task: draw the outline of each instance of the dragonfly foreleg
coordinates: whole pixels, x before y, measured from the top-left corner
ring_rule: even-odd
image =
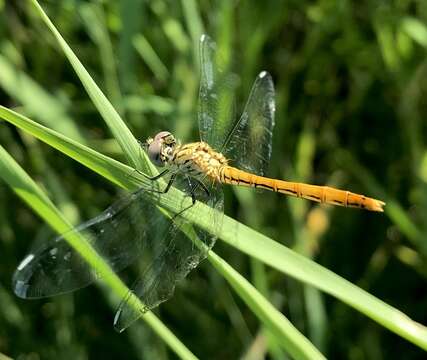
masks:
[[[176,177],[176,173],[172,174],[164,190],[156,190],[152,189],[148,190],[145,188],[141,188],[137,191],[147,191],[153,193],[159,194],[163,194],[167,193],[170,189]],[[155,176],[156,177],[148,178],[153,181],[154,181],[164,175],[168,170],[166,170],[161,173]]]
[[[162,193],[167,193],[172,185],[174,180],[175,180],[176,176],[176,173],[175,173],[171,175],[171,178],[170,178],[166,187],[163,191],[159,191]],[[158,175],[158,176],[164,173],[169,170],[165,170],[165,171]]]
[[[187,182],[188,182],[190,195],[192,200],[192,204],[188,207],[183,210],[187,210],[190,207],[194,205],[196,201],[195,188],[196,188],[192,183],[191,178],[187,176],[186,178]]]
[[[176,173],[172,174],[164,190],[149,190],[152,192],[156,193],[163,194],[167,193],[170,189],[176,177]],[[156,180],[165,174],[168,170],[166,170],[161,173],[150,179],[151,180],[155,181]]]
[[[189,186],[189,190],[192,202],[191,203],[191,204],[182,209],[177,213],[173,216],[173,220],[174,219],[195,205],[196,201],[196,197],[195,192],[196,186],[193,185],[191,181],[190,177],[187,176],[186,179],[188,183]],[[197,181],[198,185],[202,183],[200,182],[195,179]],[[205,188],[203,184],[202,185],[202,187]]]
[[[137,169],[135,169],[133,170],[139,173],[139,174],[143,176],[147,179],[153,181],[157,180],[162,177],[167,173],[170,171],[167,169],[164,170],[160,173],[156,175],[151,177]]]

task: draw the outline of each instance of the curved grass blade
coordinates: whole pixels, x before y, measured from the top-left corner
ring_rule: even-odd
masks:
[[[79,143],[51,129],[47,128],[40,124],[31,120],[20,114],[0,105],[0,117],[19,128],[27,132],[79,162],[119,186],[125,188],[130,186],[135,190],[138,185],[133,176],[130,176],[135,170],[113,159],[99,153],[86,146]]]
[[[200,72],[199,65],[199,41],[201,34],[205,33],[198,3],[193,0],[181,0],[181,4],[183,11],[184,16],[190,35],[193,45],[193,62],[197,72]]]
[[[339,299],[377,322],[402,337],[424,349],[427,350],[427,328],[411,319],[401,312],[346,280],[331,271],[242,224],[225,215],[223,225],[218,237],[228,244],[274,268],[290,276],[313,286]],[[6,108],[0,106],[0,116],[44,141],[107,178],[113,182],[127,188],[135,188],[138,184],[134,177],[129,175],[130,168],[121,163],[96,152],[34,122]],[[213,232],[212,225],[209,218],[209,209],[204,208],[203,204],[198,203],[182,215],[207,231]],[[173,212],[179,211],[182,197],[181,198],[177,189],[173,189],[162,197],[160,203],[167,209]]]
[[[237,293],[277,339],[281,339],[279,345],[295,359],[323,359],[325,358],[315,347],[310,341],[299,332],[285,316],[281,313],[243,277],[227,263],[212,251],[208,255],[208,259],[211,263],[229,283]]]
[[[329,270],[316,263],[242,224],[236,224],[235,220],[225,216],[220,238],[228,244],[274,268],[296,279],[308,284],[333,296],[369,317],[391,331],[413,343],[427,351],[427,327],[411,319],[407,315]],[[207,222],[203,225],[209,227],[209,223]],[[238,225],[238,231],[233,230]]]
[[[33,0],[32,1],[36,8],[57,39],[66,55],[77,72],[90,96],[108,124],[121,145],[125,153],[135,167],[138,167],[138,162],[140,155],[138,144],[111,105],[90,77],[87,72],[69,47],[50,21],[37,2]],[[194,222],[203,225],[206,219],[200,218],[200,213],[193,216],[194,211],[203,209],[203,207],[197,206],[201,209],[195,209],[186,216],[193,217]],[[174,199],[174,193],[171,193],[164,201],[165,206],[169,205],[173,209],[177,205]],[[252,235],[255,239],[259,234],[252,231]]]
[[[226,217],[224,221],[224,226],[220,235],[222,239],[231,245],[287,274],[312,285],[340,299],[373,319],[397,334],[427,350],[427,331],[424,326],[413,321],[397,310],[352,284],[330,271],[260,234],[241,224],[237,224],[234,220]],[[81,64],[36,1],[32,0],[32,2],[59,42],[84,83],[86,88],[92,99],[112,129],[113,133],[118,139],[126,154],[132,159],[131,163],[137,164],[140,156],[138,144],[120,118],[102,94]],[[124,176],[111,160],[104,162],[98,160],[103,157],[98,157],[91,153],[85,160],[89,159],[96,164],[98,170],[108,175],[117,184],[117,178],[108,172],[114,168],[119,178],[126,177],[130,183],[133,177]],[[185,215],[199,225],[209,230],[211,226],[207,218],[202,215],[207,213],[199,203]],[[166,207],[177,208],[176,197],[176,192],[172,192],[161,199]],[[239,229],[237,236],[234,230],[237,225]],[[126,185],[126,180],[120,180],[121,184]],[[69,151],[66,146],[62,149]],[[102,167],[107,164],[107,168]],[[124,128],[125,132],[120,131]]]
[[[376,194],[387,202],[385,213],[390,219],[408,239],[410,241],[425,255],[427,255],[427,244],[423,233],[411,219],[396,199],[386,194],[386,192],[378,183],[366,168],[365,168],[347,151],[340,151],[337,158],[340,166],[350,173],[352,173],[368,189],[373,193]]]
[[[132,166],[138,169],[141,168],[149,173],[148,159],[141,164],[141,153],[139,144],[119,115],[89,74],[70,47],[50,20],[39,4],[36,0],[31,0],[31,2],[41,17],[53,34],[58,42],[62,50],[70,62],[86,90],[89,96],[109,127],[114,136],[119,143],[125,155]]]
[[[0,55],[0,86],[11,96],[19,101],[24,107],[26,113],[30,116],[36,115],[39,120],[45,125],[50,127],[61,133],[67,134],[71,138],[85,144],[84,138],[76,125],[70,117],[64,104],[47,91],[26,73],[10,61],[7,57]]]
[[[128,189],[137,187],[132,177],[128,175],[133,172],[129,167],[105,156],[72,140],[68,139],[64,136],[42,126],[9,109],[0,106],[0,117],[10,122],[25,131],[26,131],[107,178],[111,181]],[[211,251],[209,257],[214,266],[222,273],[227,273],[227,280],[237,289],[246,289],[237,292],[260,319],[264,323],[276,334],[280,334],[280,338],[296,339],[291,352],[314,354],[318,351],[313,346],[309,346],[306,338],[290,327],[287,319],[282,316],[271,304],[267,306],[268,301],[259,294],[255,289],[251,289],[251,285],[221,259]],[[182,200],[178,190],[173,189],[163,196],[170,198],[164,204],[168,209],[177,212],[181,208]],[[203,216],[210,220],[211,208],[205,208],[199,213],[197,211],[195,217]],[[298,349],[302,344],[306,349]],[[187,215],[188,211],[186,211],[183,216]],[[262,306],[258,303],[262,301]],[[142,177],[142,181],[146,180]]]
[[[106,15],[101,4],[97,3],[87,3],[82,5],[79,9],[85,26],[89,35],[98,48],[100,60],[103,70],[104,79],[106,88],[106,92],[112,100],[111,102],[120,110],[123,105],[123,99],[120,90],[119,81],[115,61],[113,45],[107,27]]]
[[[169,71],[146,38],[141,34],[139,34],[134,37],[133,41],[133,45],[140,55],[157,79],[165,83],[170,75]]]
[[[55,230],[60,234],[70,229],[70,225],[64,218],[60,212],[43,192],[25,172],[13,159],[4,148],[0,146],[0,176],[15,192],[30,207]],[[130,291],[120,279],[86,242],[81,238],[66,238],[75,249],[100,275],[117,296],[120,299]],[[197,359],[153,313],[148,313],[143,317],[147,323],[170,347],[180,357],[186,359]],[[135,299],[136,304],[139,299]]]

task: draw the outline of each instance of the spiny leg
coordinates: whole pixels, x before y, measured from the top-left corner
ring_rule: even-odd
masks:
[[[166,169],[164,170],[160,173],[156,175],[151,177],[147,175],[138,169],[133,169],[132,173],[127,175],[129,176],[129,177],[133,175],[134,172],[136,172],[144,177],[149,180],[153,181],[157,180],[162,177],[167,173],[169,172],[169,169]]]
[[[186,179],[188,183],[189,187],[190,194],[192,202],[192,203],[174,215],[173,219],[174,219],[195,205],[196,199],[195,191],[197,187],[197,186],[201,186],[202,188],[207,194],[209,197],[209,191],[204,184],[200,181],[194,178],[193,179],[195,180],[196,184],[193,185],[190,177],[186,175]]]
[[[173,174],[172,174],[164,190],[156,191],[153,190],[153,192],[157,192],[158,193],[163,194],[167,193],[170,189],[176,177],[176,173],[175,173]],[[150,180],[156,180],[158,179],[165,174],[168,170],[166,170],[164,171],[158,175],[154,177]]]
[[[148,190],[146,188],[142,187],[136,192],[142,192],[144,191],[159,194],[163,194],[167,193],[170,189],[176,177],[176,173],[173,173],[168,181],[167,185],[166,185],[165,189],[161,190],[156,190],[152,189]],[[165,175],[168,170],[166,170],[161,173],[150,179],[150,180],[154,180],[153,181]]]
[[[208,189],[203,182],[195,178],[194,179],[197,183],[205,192],[207,196],[208,199],[210,197],[210,193]]]

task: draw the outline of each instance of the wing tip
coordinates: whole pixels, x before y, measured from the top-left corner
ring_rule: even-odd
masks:
[[[200,35],[200,43],[202,44],[208,42],[212,42],[211,38],[208,34],[204,33]]]
[[[35,255],[31,253],[32,254],[28,254],[20,263],[17,268],[18,271],[22,271],[35,257]]]
[[[261,71],[258,75],[258,78],[261,79],[267,78],[271,78],[271,76],[269,72],[265,70]]]

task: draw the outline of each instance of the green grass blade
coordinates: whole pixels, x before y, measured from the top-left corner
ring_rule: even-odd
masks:
[[[294,359],[324,359],[324,357],[290,322],[285,316],[281,313],[243,277],[221,258],[210,250],[208,258],[211,263],[230,284],[233,288],[271,332],[280,340],[280,344]]]
[[[0,353],[0,360],[11,360],[13,359],[7,356],[2,353]]]
[[[387,304],[329,270],[242,224],[229,217],[225,216],[223,225],[219,237],[228,244],[278,270],[290,276],[313,286],[337,298],[371,318],[383,326],[427,351],[427,328],[412,320],[400,311]],[[135,181],[126,171],[128,167],[118,162],[74,142],[59,134],[27,119],[5,108],[0,107],[0,116],[44,141],[48,140],[50,145],[67,154],[84,164],[97,165],[90,168],[101,174],[107,174],[110,180],[127,188],[132,188],[136,186]],[[198,203],[182,215],[208,232],[216,232],[210,220],[209,212],[205,205]],[[177,191],[173,189],[161,197],[160,204],[169,210],[176,213],[181,209],[182,199]]]
[[[193,45],[192,44],[193,54],[193,62],[195,67],[199,72],[199,48],[200,36],[205,32],[201,18],[197,2],[193,0],[181,0],[181,4],[183,9],[186,23],[188,27]]]
[[[390,71],[398,71],[400,64],[400,59],[396,50],[395,42],[392,25],[387,20],[383,19],[377,19],[375,22],[375,29],[379,47],[380,47],[385,65],[387,66]]]
[[[0,106],[0,116],[23,130],[27,131],[52,146],[104,176],[114,183],[133,190],[136,186],[129,175],[132,171],[129,167],[94,151],[69,139],[26,118],[19,114]],[[292,349],[285,348],[291,353],[299,354],[304,359],[310,355],[317,354],[316,358],[321,357],[320,353],[311,345],[305,337],[292,327],[288,320],[279,312],[251,285],[233,269],[211,251],[209,258],[217,270],[226,277],[242,298],[260,319],[276,334],[280,334],[280,339],[290,339],[289,342],[293,344]],[[169,198],[165,203],[168,209],[178,213],[182,202],[181,198],[175,195],[178,191],[170,190],[165,196]]]
[[[70,225],[45,194],[13,159],[1,145],[0,147],[0,176],[15,192],[31,208],[54,229],[60,234],[70,229]],[[87,262],[100,274],[104,281],[120,299],[124,297],[130,291],[120,279],[95,252],[86,242],[81,241],[77,244],[71,244]],[[149,312],[142,317],[147,323],[170,347],[179,356],[184,359],[197,359],[154,314]]]
[[[130,164],[136,168],[142,168],[141,159],[141,154],[139,144],[114,108],[96,84],[82,64],[67,43],[60,34],[36,0],[30,0],[42,19],[54,35],[64,53],[80,79],[92,101],[106,122],[115,138],[119,143]]]
[[[31,116],[36,115],[39,120],[45,125],[61,133],[67,134],[71,138],[80,142],[85,143],[84,138],[75,124],[70,118],[64,105],[56,98],[44,89],[27,74],[12,63],[7,57],[0,55],[0,86],[12,97],[18,100],[24,107],[26,113]]]
[[[240,223],[236,225],[234,220],[226,217],[221,235],[221,239],[235,248],[294,278],[311,285],[339,299],[397,334],[422,348],[427,350],[427,328],[421,324],[414,321],[403,313],[329,270],[280,244]],[[238,231],[233,231],[238,225]],[[209,222],[204,225],[209,227]]]
[[[119,81],[116,67],[113,47],[106,23],[107,22],[104,10],[101,4],[89,4],[82,4],[79,9],[86,28],[89,35],[97,46],[99,50],[99,56],[103,71],[105,81],[106,91],[116,108],[122,109],[123,101],[120,91]]]
[[[32,135],[76,160],[116,184],[124,188],[129,182],[133,169],[115,160],[101,154],[63,135],[45,127],[19,114],[0,105],[0,117]]]
[[[131,0],[123,0],[116,4],[120,4],[118,15],[118,19],[122,25],[118,38],[117,51],[117,60],[120,78],[124,93],[131,93],[138,88],[138,79],[135,75],[139,70],[137,63],[137,59],[132,42],[133,39],[145,22],[144,13],[144,2]]]
[[[427,245],[422,232],[407,214],[403,208],[396,199],[386,193],[384,189],[380,185],[374,178],[367,169],[362,166],[348,151],[342,151],[338,154],[337,159],[340,165],[355,176],[373,194],[378,194],[378,197],[382,199],[386,202],[385,213],[390,219],[397,226],[401,232],[407,236],[408,240],[412,242],[423,254],[427,254]]]
[[[414,17],[407,17],[402,20],[402,24],[401,25],[403,29],[413,40],[417,42],[424,47],[427,47],[427,28],[425,24],[421,21]]]
[[[142,35],[138,33],[133,40],[133,43],[136,49],[144,61],[151,70],[158,80],[165,82],[169,76],[169,72],[167,68],[162,61],[146,38]]]

